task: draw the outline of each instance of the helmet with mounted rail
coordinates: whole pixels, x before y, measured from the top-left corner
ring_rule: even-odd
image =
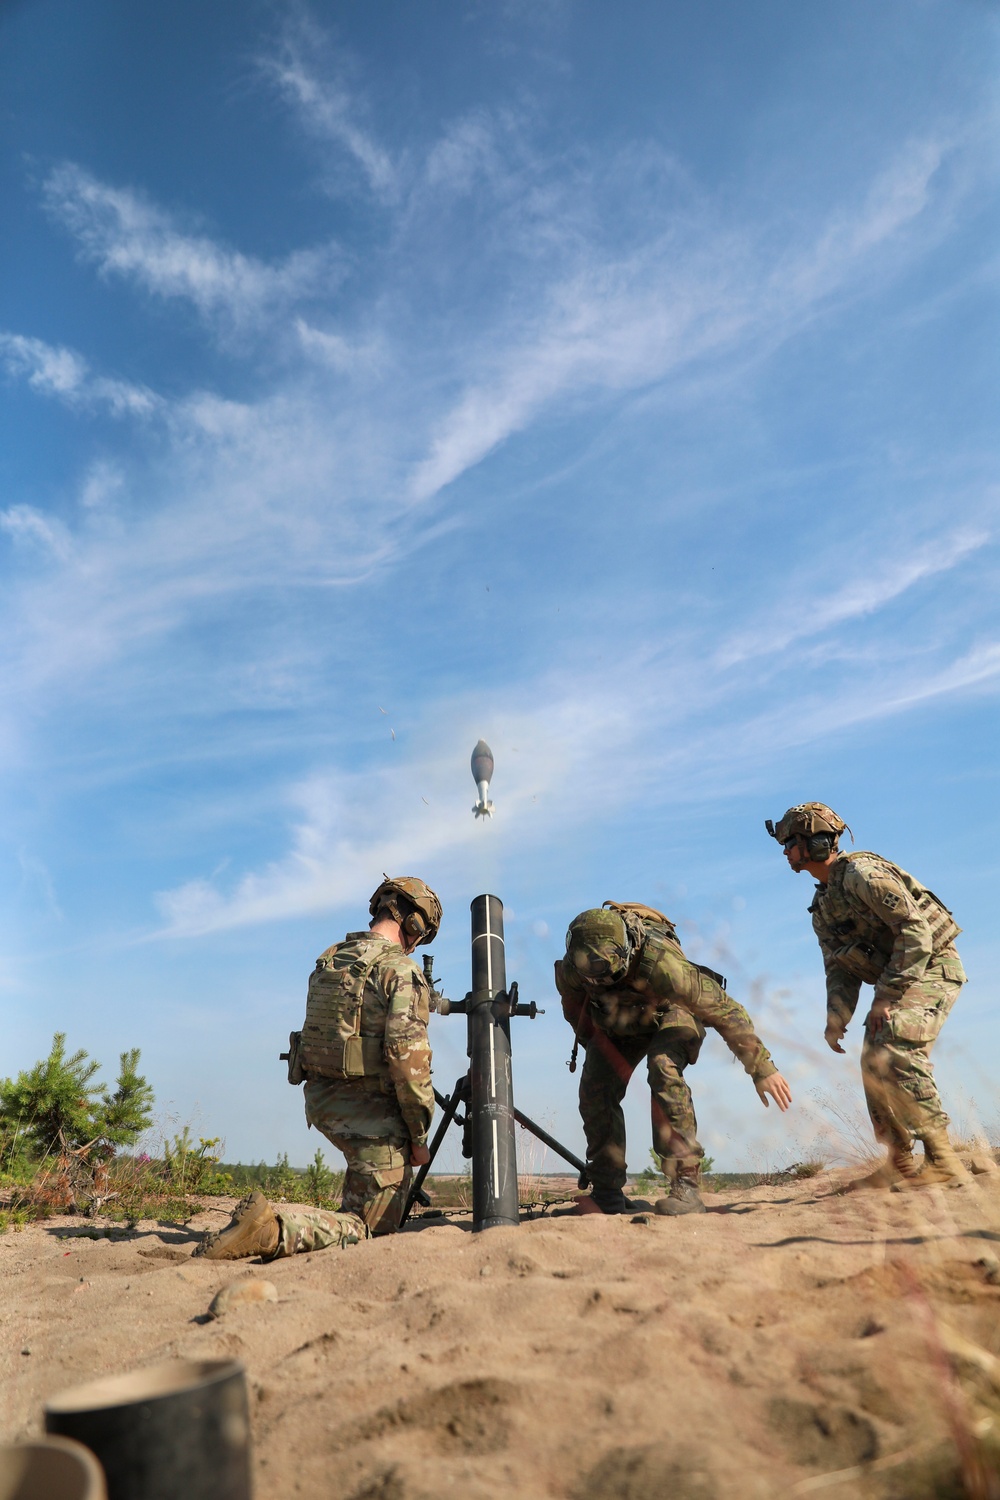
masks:
[[[435,892],[423,881],[415,877],[386,877],[371,897],[369,909],[374,920],[384,911],[398,922],[405,935],[414,946],[433,942],[440,927],[443,913],[441,903]]]
[[[765,824],[767,832],[783,846],[793,841],[799,842],[808,858],[819,861],[827,859],[836,848],[840,834],[849,826],[828,805],[818,802],[807,802],[789,808],[776,825],[768,819]]]

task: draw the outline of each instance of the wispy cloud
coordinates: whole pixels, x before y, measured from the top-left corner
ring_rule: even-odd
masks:
[[[161,404],[155,393],[145,387],[102,376],[93,376],[86,360],[76,352],[61,346],[51,346],[36,338],[0,331],[0,360],[11,375],[26,379],[31,388],[42,394],[55,397],[73,406],[104,406],[115,416],[146,416],[155,411]]]
[[[702,226],[687,239],[674,232],[656,233],[624,256],[600,255],[592,245],[583,264],[549,280],[544,307],[499,349],[480,350],[483,373],[472,380],[432,436],[428,456],[414,469],[413,497],[424,501],[479,461],[561,395],[630,390],[665,379],[713,355],[750,353],[754,345],[774,349],[817,315],[836,292],[855,291],[855,277],[868,258],[906,230],[928,209],[932,180],[946,148],[939,142],[920,142],[874,185],[855,211],[837,209],[829,221],[784,250],[776,262],[765,232],[758,240]]]
[[[126,278],[156,296],[186,300],[207,320],[221,320],[226,328],[244,329],[312,292],[331,290],[338,278],[338,254],[330,247],[299,250],[273,265],[221,245],[207,236],[181,232],[167,213],[137,192],[104,184],[76,164],[64,163],[46,178],[43,196],[51,214],[75,236],[83,254],[105,275]]]
[[[65,528],[56,521],[47,517],[35,508],[26,504],[17,504],[0,511],[0,528],[16,541],[39,547],[59,560],[66,560],[71,550],[70,538]]]
[[[326,35],[303,14],[287,27],[274,55],[261,59],[262,69],[296,110],[306,127],[314,136],[338,146],[362,173],[375,197],[391,203],[398,197],[400,185],[399,170],[391,155],[358,121],[362,103],[348,87],[341,70],[330,66]],[[315,67],[316,56],[326,54],[328,69],[325,76]]]
[[[959,143],[955,140],[940,136],[911,141],[892,164],[879,174],[870,187],[860,210],[835,212],[811,248],[793,258],[780,260],[774,271],[775,287],[795,304],[811,302],[838,289],[845,270],[881,248],[904,228],[925,214],[934,196],[934,180]],[[938,234],[944,227],[940,223],[935,229]]]
[[[510,172],[502,158],[493,121],[484,110],[456,120],[428,150],[423,170],[425,183],[432,189],[446,188],[452,194],[469,192],[483,176],[493,177]]]
[[[385,357],[385,350],[380,341],[374,339],[361,343],[352,341],[339,333],[318,328],[301,318],[297,318],[294,325],[302,351],[318,362],[339,373],[347,375],[375,370]]]
[[[834,626],[869,616],[920,583],[954,568],[992,540],[987,529],[963,527],[952,533],[941,536],[901,557],[889,554],[874,568],[838,587],[830,581],[836,576],[836,566],[829,556],[819,566],[814,559],[791,570],[784,592],[791,596],[767,623],[750,628],[722,645],[716,660],[721,668],[731,667],[754,658],[783,651],[795,641],[820,635]]]

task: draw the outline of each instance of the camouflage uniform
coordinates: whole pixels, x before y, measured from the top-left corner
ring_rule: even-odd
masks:
[[[961,930],[938,898],[898,866],[869,851],[838,854],[831,867],[828,885],[818,884],[810,911],[826,969],[828,1025],[843,1032],[854,1015],[863,981],[875,985],[874,1000],[890,1002],[890,1013],[879,1032],[866,1027],[861,1063],[867,1105],[877,1137],[884,1142],[912,1140],[931,1131],[947,1129],[948,1120],[939,1098],[929,1054],[966,978],[953,941]]]
[[[371,1237],[369,1229],[360,1217],[353,1213],[337,1213],[314,1207],[298,1205],[277,1205],[274,1211],[279,1223],[279,1241],[277,1251],[263,1258],[270,1260],[334,1246],[343,1248]]]
[[[704,1153],[697,1137],[697,1124],[690,1090],[682,1074],[698,1058],[707,1025],[718,1031],[755,1083],[778,1071],[746,1011],[726,993],[719,976],[690,962],[684,955],[672,924],[658,913],[636,918],[635,909],[615,906],[614,910],[627,913],[635,950],[626,973],[613,988],[595,988],[565,959],[555,962],[555,980],[565,1014],[587,1052],[580,1083],[579,1106],[586,1136],[588,1169],[595,1193],[621,1191],[627,1179],[625,1126],[622,1102],[633,1071],[645,1057],[650,1088],[653,1146],[668,1177],[686,1169],[696,1172]]]
[[[428,1038],[430,991],[421,969],[398,945],[379,933],[354,932],[320,956],[311,979],[301,1043],[307,1122],[321,1131],[348,1159],[342,1206],[343,1214],[356,1217],[373,1234],[391,1233],[398,1227],[410,1185],[410,1145],[425,1145],[434,1107]],[[343,1243],[343,1225],[327,1222],[342,1217],[311,1211],[288,1214],[282,1208],[280,1217],[291,1225],[286,1237],[300,1248],[320,1248],[320,1243]]]

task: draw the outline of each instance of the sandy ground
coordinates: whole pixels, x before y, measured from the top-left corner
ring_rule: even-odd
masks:
[[[679,1219],[584,1216],[559,1208],[515,1228],[472,1233],[468,1215],[422,1220],[396,1237],[273,1263],[191,1261],[197,1229],[223,1225],[232,1205],[218,1200],[186,1229],[146,1223],[128,1242],[80,1237],[81,1220],[55,1220],[0,1237],[2,1438],[9,1442],[41,1431],[44,1399],[83,1380],[176,1356],[243,1360],[250,1387],[258,1500],[279,1495],[343,1496],[352,1500],[565,1496],[575,1500],[734,1500],[814,1494],[857,1497],[993,1496],[1000,1457],[1000,1177],[978,1178],[972,1187],[904,1194],[837,1193],[847,1174],[827,1172],[805,1183],[714,1194],[710,1215]],[[204,1320],[212,1296],[231,1282],[264,1277],[274,1283],[280,1299]]]

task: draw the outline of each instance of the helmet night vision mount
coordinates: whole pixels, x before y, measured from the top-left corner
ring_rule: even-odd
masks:
[[[807,802],[789,808],[776,825],[769,819],[765,821],[765,827],[770,836],[783,846],[796,839],[810,860],[821,861],[826,860],[836,847],[839,836],[845,829],[854,837],[848,825],[828,805],[818,802]]]

